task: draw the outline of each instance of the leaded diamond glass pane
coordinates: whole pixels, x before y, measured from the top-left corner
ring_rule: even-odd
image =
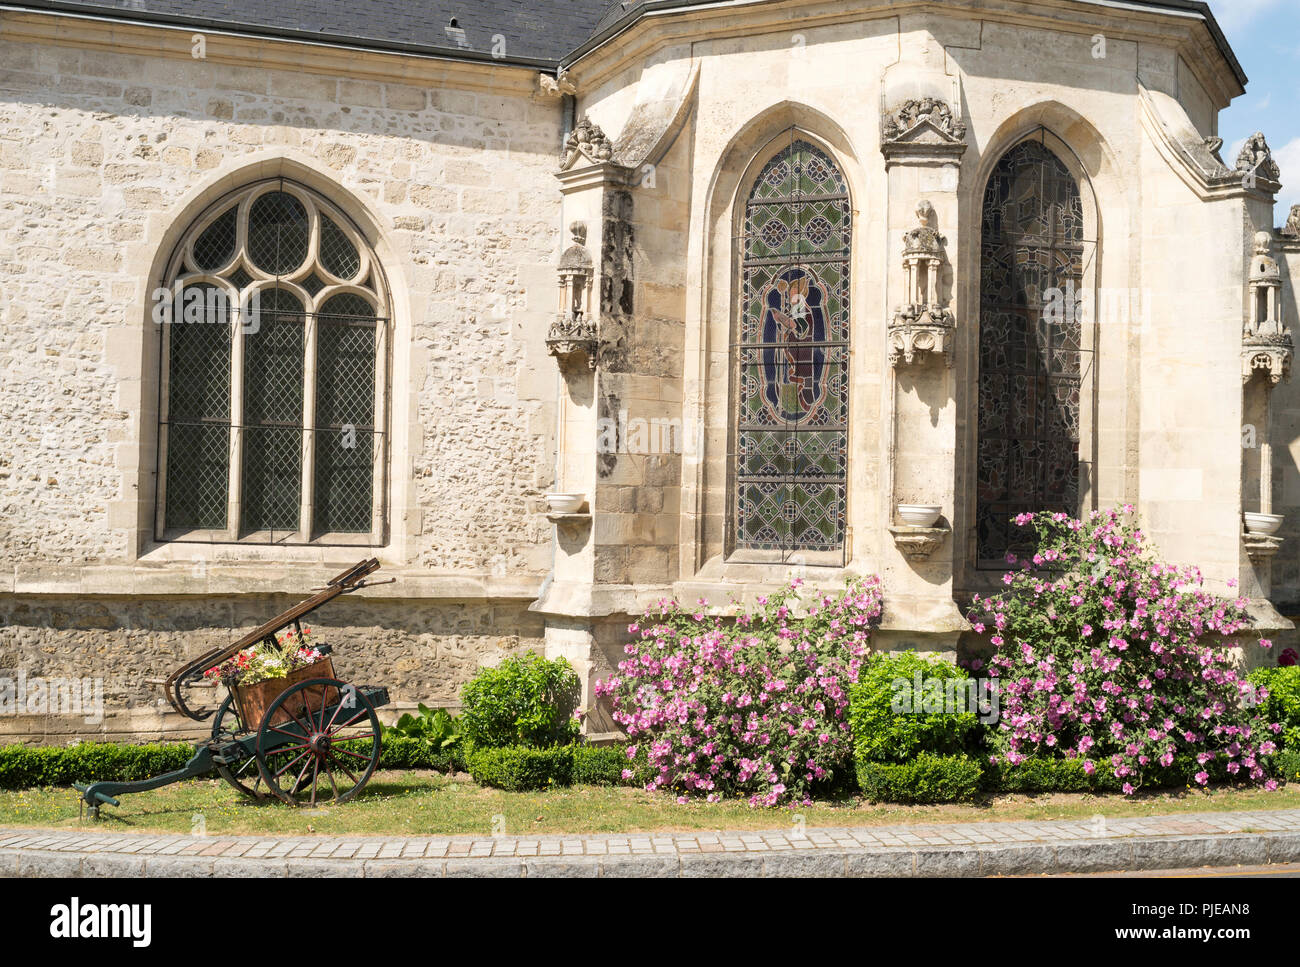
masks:
[[[242,520],[244,530],[298,530],[301,484],[302,414],[304,377],[304,318],[301,303],[289,292],[275,289],[262,292],[255,330],[245,335],[244,399],[245,413]]]
[[[977,473],[977,554],[980,565],[1002,566],[1008,553],[1022,555],[1033,551],[1032,533],[1009,523],[1012,517],[1024,512],[1079,512],[1080,396],[1083,376],[1081,325],[1074,301],[1082,291],[1084,240],[1082,200],[1077,183],[1060,159],[1040,141],[1026,141],[1006,153],[991,175],[984,199],[981,268]]]
[[[242,498],[242,521],[245,531],[297,531],[300,519],[302,430],[298,428],[264,427],[249,426],[244,431]]]
[[[194,266],[200,271],[213,271],[226,265],[234,254],[237,231],[237,207],[232,207],[211,223],[195,241],[193,247]]]
[[[829,156],[806,141],[795,139],[765,165],[752,190],[743,222],[741,311],[738,338],[734,351],[737,392],[735,543],[738,548],[789,551],[840,551],[844,544],[846,505],[851,209],[844,177]]]
[[[201,529],[224,530],[227,526],[229,450],[229,426],[225,424],[172,423],[167,424],[167,470],[165,526],[170,529]]]
[[[319,258],[322,266],[337,278],[350,280],[359,272],[361,265],[361,258],[356,248],[339,227],[327,216],[322,215],[320,225]]]
[[[204,284],[183,289],[180,307],[169,327],[167,455],[166,528],[225,529],[227,517],[231,334],[229,302],[218,288]]]
[[[253,280],[247,271],[241,266],[233,272],[229,274],[228,279],[235,287],[241,291],[247,287]]]
[[[260,304],[245,337],[244,396],[245,424],[272,424],[302,426],[304,327],[303,307],[296,297],[283,290],[274,289],[261,291]]]
[[[316,431],[314,500],[316,529],[323,533],[368,533],[371,529],[372,498],[375,434],[367,429],[346,426],[341,428],[323,428]]]
[[[374,429],[375,328],[373,311],[365,300],[351,294],[341,294],[327,301],[318,317],[319,329],[317,364],[317,434],[315,482],[316,527],[323,532],[367,532],[371,529]]]
[[[222,291],[210,284],[186,286],[182,291],[181,306],[169,327],[168,419],[172,422],[195,422],[209,420],[228,420],[230,411],[230,362],[231,346],[230,303]]]
[[[308,214],[301,202],[286,192],[272,191],[257,198],[251,205],[248,218],[248,252],[253,264],[266,273],[278,276],[287,275],[302,266],[308,251],[309,233]]]

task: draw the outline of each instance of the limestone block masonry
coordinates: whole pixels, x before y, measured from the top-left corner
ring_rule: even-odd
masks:
[[[529,647],[572,659],[585,683],[589,729],[607,730],[590,688],[621,657],[630,618],[661,598],[751,601],[792,576],[831,589],[853,574],[880,574],[887,590],[879,646],[954,653],[983,646],[962,615],[972,596],[998,586],[999,572],[979,551],[989,540],[989,418],[1010,410],[993,377],[1010,365],[980,339],[1003,324],[986,292],[985,205],[1004,158],[1033,153],[1070,189],[1076,287],[1090,307],[1051,376],[1069,462],[1055,480],[1079,513],[1133,502],[1164,557],[1202,567],[1212,590],[1249,595],[1255,635],[1295,642],[1287,612],[1300,601],[1300,410],[1298,381],[1241,385],[1243,340],[1258,302],[1249,285],[1257,246],[1272,254],[1264,304],[1279,332],[1297,327],[1300,222],[1274,210],[1280,172],[1262,133],[1233,169],[1219,154],[1218,118],[1246,81],[1211,20],[1176,3],[976,0],[961,3],[779,1],[627,9],[624,29],[551,65],[379,50],[223,32],[196,43],[193,30],[138,22],[111,6],[101,19],[9,7],[0,12],[0,408],[0,673],[98,680],[108,715],[99,724],[51,714],[0,715],[0,741],[177,735],[150,682],[202,648],[229,641],[361,558],[375,556],[397,583],[334,604],[314,618],[350,678],[388,685],[398,702],[451,702],[476,667]],[[343,213],[379,261],[393,306],[385,328],[376,532],[282,543],[254,533],[226,543],[166,539],[157,531],[162,335],[152,316],[154,293],[194,219],[227,194],[276,178],[300,183]],[[744,296],[755,238],[782,228],[747,220],[764,166],[797,138],[842,174],[842,282],[844,446],[780,477],[828,475],[836,481],[825,541],[738,543],[738,466],[786,459],[788,440],[770,453],[743,452],[739,413],[743,382],[774,378],[739,362],[742,323],[764,309]],[[1244,514],[1266,507],[1284,520],[1266,554],[1243,537]],[[899,503],[941,508],[932,534],[900,533]],[[548,513],[545,493],[582,493],[574,515]],[[812,218],[796,227],[804,245],[830,244]],[[780,519],[799,520],[804,507],[782,497]],[[1242,446],[1248,425],[1267,446]]]

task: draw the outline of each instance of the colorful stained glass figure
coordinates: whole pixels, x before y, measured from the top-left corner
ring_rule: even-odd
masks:
[[[1080,402],[1083,376],[1081,323],[1077,300],[1082,288],[1085,241],[1082,199],[1078,184],[1060,158],[1038,139],[1017,144],[1001,159],[990,177],[983,204],[980,315],[977,471],[977,561],[980,566],[1003,567],[1009,554],[1033,553],[1032,531],[1011,525],[1011,518],[1026,512],[1064,512],[1073,515],[1079,511]]]
[[[850,246],[852,213],[845,179],[835,162],[821,149],[795,135],[762,169],[747,200],[741,244],[742,288],[738,339],[733,347],[737,392],[736,451],[734,455],[734,546],[741,550],[843,552],[846,518]]]

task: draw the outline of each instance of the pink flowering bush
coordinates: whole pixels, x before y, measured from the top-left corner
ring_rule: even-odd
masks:
[[[1228,653],[1214,646],[1248,626],[1244,598],[1229,602],[1206,591],[1198,569],[1168,565],[1156,558],[1126,506],[1121,511],[1093,512],[1085,523],[1062,514],[1022,514],[1015,523],[1036,529],[1039,548],[1032,559],[1004,575],[1005,592],[984,601],[977,596],[970,617],[977,631],[991,630],[996,653],[988,671],[999,682],[1000,720],[992,739],[991,763],[1017,764],[1037,756],[1081,760],[1086,773],[1109,769],[1128,794],[1146,784],[1185,775],[1203,787],[1213,777],[1277,784],[1266,777],[1265,760],[1276,751],[1277,724],[1267,724],[1251,703],[1253,687],[1233,670]]]
[[[853,580],[839,595],[819,594],[799,617],[798,580],[770,598],[760,597],[756,612],[708,616],[701,607],[688,610],[669,600],[628,630],[640,639],[626,646],[627,656],[614,676],[596,685],[596,695],[609,698],[615,718],[629,736],[628,760],[644,756],[652,776],[645,788],[676,791],[680,803],[699,795],[715,802],[725,797],[744,796],[754,806],[810,801],[811,789],[852,773],[848,686],[855,682],[868,650],[871,623],[881,615],[882,598],[879,578]],[[623,777],[633,774],[631,761]]]

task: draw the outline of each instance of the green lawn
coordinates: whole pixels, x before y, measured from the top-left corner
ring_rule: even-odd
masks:
[[[929,806],[871,805],[857,798],[792,810],[752,809],[742,802],[680,805],[668,795],[622,787],[578,786],[531,793],[512,793],[478,786],[465,775],[449,777],[435,772],[377,772],[361,796],[351,803],[312,810],[295,809],[275,801],[256,804],[219,780],[189,781],[142,794],[121,796],[122,807],[103,806],[101,820],[79,819],[79,798],[71,788],[50,788],[0,792],[0,826],[97,829],[128,832],[192,832],[201,816],[207,834],[372,835],[598,833],[782,828],[800,820],[809,826],[862,826],[907,823],[1079,819],[1102,815],[1110,818],[1243,809],[1300,808],[1300,785],[1290,785],[1271,793],[1256,789],[1187,790],[1135,796],[1072,794],[1002,796],[982,804]]]

